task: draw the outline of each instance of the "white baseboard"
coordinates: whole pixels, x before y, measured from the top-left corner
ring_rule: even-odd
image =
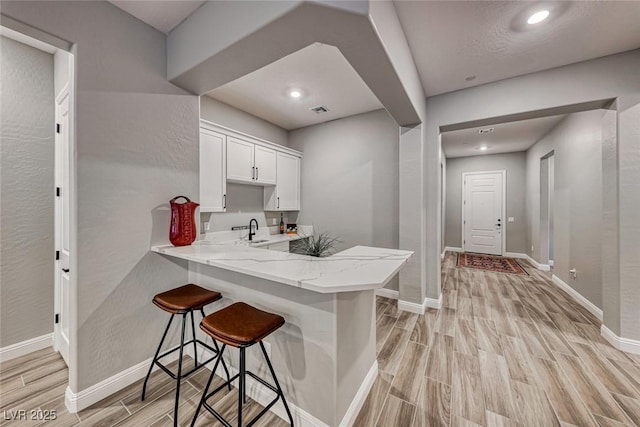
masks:
[[[446,246],[444,252],[448,252],[446,251],[453,252],[463,252],[463,249],[460,247],[452,247]]]
[[[153,358],[150,358],[112,376],[92,386],[75,394],[68,386],[65,392],[65,405],[70,413],[76,413],[125,388],[135,382],[145,377],[152,362]],[[178,359],[178,352],[175,352],[162,358],[162,363],[167,364]],[[154,371],[160,368],[156,364]]]
[[[442,305],[442,293],[438,299],[429,298],[425,298],[422,304],[402,300],[398,300],[398,309],[400,310],[418,314],[423,315],[425,312],[426,308],[433,308],[440,309]]]
[[[399,299],[399,291],[394,290],[385,288],[375,289],[375,295],[396,300]]]
[[[429,298],[425,298],[424,303],[425,304],[423,304],[425,308],[431,308],[440,309],[442,306],[442,293],[441,293],[439,298],[437,299]]]
[[[275,398],[275,393],[251,377],[247,375],[246,380],[246,391],[248,396],[263,406],[268,405]],[[329,427],[327,424],[297,406],[287,399],[287,403],[291,412],[295,425],[303,427]],[[284,406],[280,400],[275,405],[271,407],[270,411],[288,423],[288,418]],[[206,359],[210,358],[214,355],[207,349],[203,349],[198,355]],[[232,377],[239,372],[236,368],[227,363],[229,373]],[[216,375],[225,380],[224,372],[220,365],[216,371]],[[205,369],[211,370],[215,364],[215,360],[205,366]],[[190,345],[186,350],[186,354],[193,356],[193,350]],[[362,406],[368,393],[368,390],[359,406]],[[377,360],[375,366],[375,374],[377,377]],[[365,382],[370,375],[370,371],[365,378]],[[349,409],[355,404],[353,401]],[[359,396],[360,389],[356,395]]]
[[[538,262],[528,255],[523,253],[505,252],[504,255],[505,257],[525,259],[528,261],[535,267],[539,270],[544,271],[550,271],[550,266],[547,264],[542,264]]]
[[[402,300],[398,300],[397,306],[399,310],[405,311],[422,315],[423,314],[424,314],[425,309],[424,304],[415,303],[407,301]]]
[[[640,354],[640,341],[620,337],[615,334],[603,324],[601,327],[601,335],[614,347],[619,350],[624,351],[629,353]]]
[[[378,375],[378,362],[375,360],[356,393],[339,426],[340,427],[352,427],[354,424],[359,413],[362,408],[367,397]]]
[[[53,346],[53,332],[48,334],[44,335],[7,346],[0,349],[0,362],[4,362],[45,348]]]
[[[603,316],[603,311],[592,303],[578,292],[558,277],[556,275],[552,275],[552,282],[571,296],[575,301],[586,309],[598,319],[602,322]]]

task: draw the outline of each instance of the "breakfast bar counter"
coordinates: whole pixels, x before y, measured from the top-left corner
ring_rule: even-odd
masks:
[[[286,324],[266,339],[265,343],[297,426],[336,426],[352,424],[377,376],[375,312],[375,289],[381,288],[393,278],[413,254],[409,251],[361,246],[356,246],[325,258],[319,258],[252,247],[245,242],[204,241],[185,247],[154,246],[151,251],[186,265],[190,282],[222,293],[223,299],[206,307],[207,314],[241,300],[260,309],[284,316]],[[256,381],[247,381],[248,396],[264,405],[272,398],[270,391]],[[247,353],[247,368],[255,372],[264,372],[267,368],[260,354],[249,349]],[[232,369],[237,366],[237,354],[225,352],[225,359]],[[284,406],[277,404],[270,410],[286,420]]]

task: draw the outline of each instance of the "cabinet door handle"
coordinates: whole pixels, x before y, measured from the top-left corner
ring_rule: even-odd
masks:
[[[280,199],[281,198],[277,197],[277,206],[278,210],[280,206]]]
[[[258,173],[259,169],[257,166],[255,169],[255,179],[258,180],[259,172]]]
[[[224,194],[223,197],[223,209],[226,209],[226,194]]]
[[[255,178],[255,167],[252,167],[252,180],[256,179]]]

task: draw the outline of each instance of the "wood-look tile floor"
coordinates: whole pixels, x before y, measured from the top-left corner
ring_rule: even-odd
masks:
[[[551,283],[549,276],[521,261],[530,276],[495,273],[455,267],[455,254],[447,254],[443,263],[443,306],[441,310],[429,310],[422,316],[398,311],[394,300],[377,297],[377,346],[379,375],[355,423],[356,427],[497,426],[640,426],[640,356],[627,354],[614,349],[600,337],[600,322]],[[43,424],[49,426],[173,426],[174,381],[159,371],[152,374],[146,401],[140,401],[141,380],[76,415],[68,413],[63,402],[68,370],[58,355],[47,349],[0,364],[0,414],[17,409],[57,410],[57,419]],[[209,371],[202,370],[184,382],[181,389],[179,426],[189,425]],[[215,405],[234,423],[236,392],[220,394]],[[279,427],[289,425],[269,412],[257,425]],[[196,425],[220,425],[207,413],[202,413]],[[5,420],[0,415],[0,425],[39,425]],[[250,401],[246,415],[254,414],[262,407]]]
[[[455,254],[447,253],[442,267],[443,307],[439,310],[430,309],[422,316],[398,311],[394,300],[377,297],[377,348],[380,373],[355,423],[356,427],[385,426],[421,427],[438,426],[640,426],[640,357],[613,349],[600,335],[600,322],[552,283],[549,274],[537,270],[527,263],[519,261],[530,276],[499,273],[457,267]]]

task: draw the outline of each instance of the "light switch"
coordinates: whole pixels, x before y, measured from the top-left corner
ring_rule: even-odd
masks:
[[[514,217],[508,217],[508,222],[512,223],[513,222],[515,221]]]

